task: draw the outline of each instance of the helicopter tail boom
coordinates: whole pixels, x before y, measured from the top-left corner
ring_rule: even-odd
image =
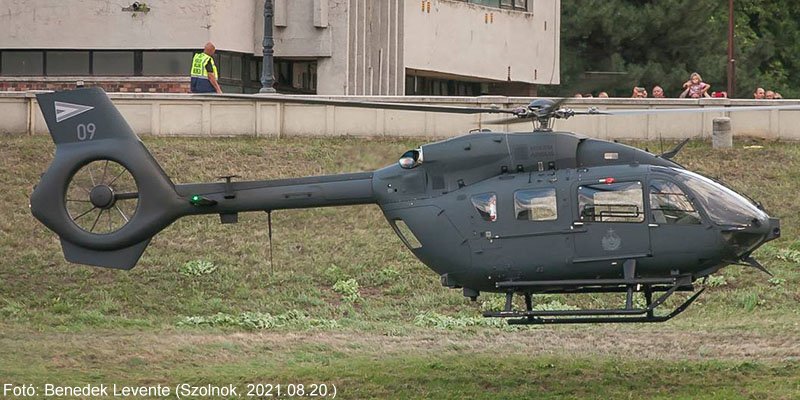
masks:
[[[372,172],[333,175],[259,181],[204,183],[178,185],[174,188],[179,195],[190,200],[183,210],[183,215],[200,214],[231,213],[253,211],[267,211],[304,208],[369,204],[375,203],[372,185]]]

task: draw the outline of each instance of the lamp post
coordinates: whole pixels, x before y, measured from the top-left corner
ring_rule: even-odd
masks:
[[[263,49],[263,58],[261,80],[262,88],[260,89],[260,93],[275,93],[276,91],[273,87],[274,80],[273,73],[273,49],[274,45],[273,34],[273,4],[272,0],[265,0],[264,5],[264,26]]]
[[[729,0],[728,47],[727,79],[727,85],[728,97],[734,97],[735,79],[735,70],[734,47],[734,0]]]

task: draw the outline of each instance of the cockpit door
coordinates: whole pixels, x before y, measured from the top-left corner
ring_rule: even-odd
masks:
[[[645,192],[649,199],[649,207],[648,223],[653,255],[652,267],[661,269],[668,268],[678,269],[682,266],[691,265],[702,265],[713,258],[719,244],[716,235],[708,233],[713,227],[702,218],[697,206],[682,186],[665,176],[653,175],[649,180]]]
[[[581,181],[575,185],[573,193],[577,195],[576,213],[573,224],[575,254],[572,262],[576,263],[631,259],[645,257],[651,255],[651,246],[645,209],[643,185],[642,180],[624,180],[618,181],[608,178],[602,179]]]

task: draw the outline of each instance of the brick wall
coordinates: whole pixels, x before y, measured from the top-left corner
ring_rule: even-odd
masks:
[[[27,79],[21,78],[5,79],[0,76],[0,91],[58,90],[75,89],[77,81],[82,80],[85,87],[98,86],[109,92],[127,92],[136,93],[140,92],[159,93],[189,93],[189,83],[188,78],[182,79],[166,78],[168,79],[134,80],[127,78],[116,79],[111,78],[97,79],[79,79],[71,78],[67,79],[39,78],[31,78]]]

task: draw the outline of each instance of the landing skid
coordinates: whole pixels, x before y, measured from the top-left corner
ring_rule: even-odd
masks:
[[[504,318],[514,318],[507,321],[511,325],[605,323],[637,323],[664,322],[680,314],[699,297],[705,288],[698,291],[670,313],[665,315],[655,316],[655,310],[677,291],[695,290],[691,284],[691,276],[687,275],[659,279],[634,277],[635,261],[629,260],[624,264],[625,278],[588,281],[584,280],[505,282],[497,283],[498,288],[507,288],[504,311],[494,312],[484,312],[483,317]],[[571,293],[626,292],[625,308],[617,309],[555,310],[533,310],[532,297],[533,290],[540,293]],[[513,295],[521,292],[525,299],[525,311],[512,310]],[[638,291],[645,293],[646,308],[633,308],[633,293]],[[662,295],[653,301],[653,293],[664,291]]]

